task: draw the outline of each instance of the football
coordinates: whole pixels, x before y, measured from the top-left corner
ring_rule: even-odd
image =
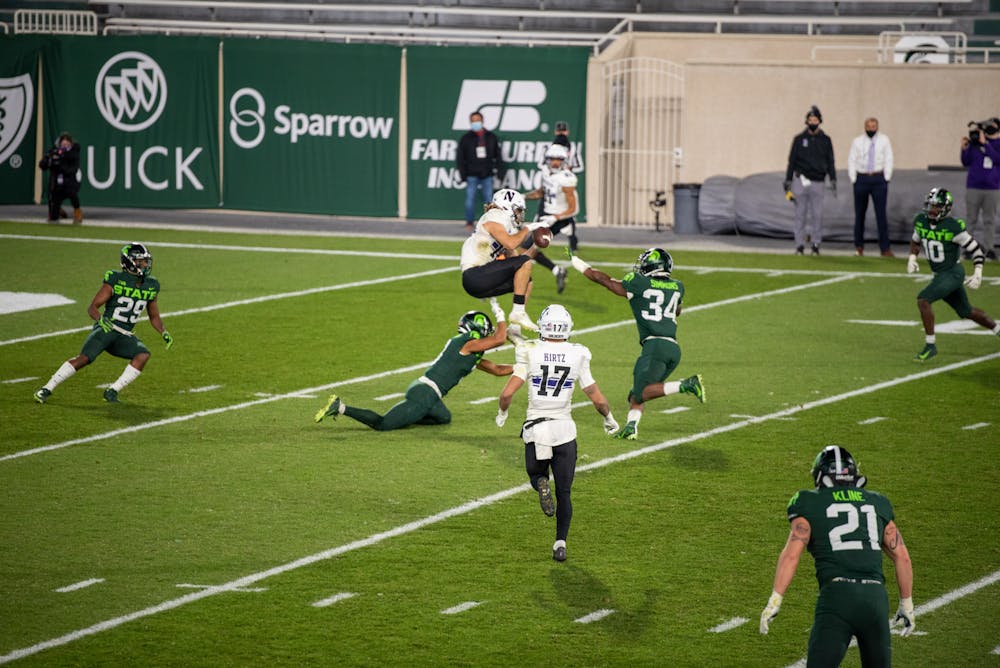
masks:
[[[550,229],[544,228],[540,228],[533,230],[532,234],[534,245],[540,248],[544,248],[548,247],[553,238],[553,235]]]

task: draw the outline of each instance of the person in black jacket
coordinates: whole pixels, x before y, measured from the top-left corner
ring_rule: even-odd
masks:
[[[475,206],[477,190],[481,190],[484,204],[492,201],[494,189],[494,176],[502,179],[504,172],[499,142],[497,136],[483,126],[483,115],[474,111],[470,116],[470,130],[459,139],[456,162],[461,182],[465,184],[466,191],[465,204],[465,213],[466,229],[471,232],[478,217]]]
[[[74,208],[73,224],[82,224],[83,216],[78,195],[80,184],[77,174],[80,161],[80,145],[74,142],[72,136],[67,132],[62,132],[56,143],[39,162],[40,169],[49,171],[48,188],[48,222],[57,222],[60,216],[61,203],[68,198]]]
[[[822,116],[817,106],[813,105],[805,116],[806,130],[794,137],[789,155],[784,184],[785,196],[795,204],[795,216],[794,235],[797,254],[803,254],[806,241],[806,220],[808,216],[811,229],[807,240],[811,242],[812,255],[819,255],[823,236],[822,215],[825,179],[829,177],[832,191],[836,197],[836,175],[832,140],[820,128]]]

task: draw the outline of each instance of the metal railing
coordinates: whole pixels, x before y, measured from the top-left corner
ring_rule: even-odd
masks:
[[[56,34],[97,35],[98,22],[96,13],[92,11],[17,9],[14,15],[14,34]]]

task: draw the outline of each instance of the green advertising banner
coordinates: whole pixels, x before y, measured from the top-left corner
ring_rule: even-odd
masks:
[[[498,135],[506,168],[504,178],[495,185],[525,192],[538,187],[541,177],[538,164],[553,139],[556,121],[568,122],[571,141],[578,156],[585,157],[584,144],[588,48],[448,47],[416,46],[407,48],[408,216],[416,218],[464,220],[464,188],[460,188],[456,164],[456,151],[459,138],[469,130],[469,114],[476,110],[483,114],[485,127]],[[583,174],[579,172],[581,209],[578,219],[583,218]],[[535,205],[529,202],[529,215],[534,213]]]
[[[269,40],[225,40],[223,47],[225,120],[224,124],[223,201],[226,208],[307,212],[346,215],[395,217],[398,213],[398,127],[401,51],[398,47]]]
[[[44,98],[44,130],[47,143],[54,141],[60,132],[68,130],[81,145],[81,201],[84,208],[90,205],[157,207],[161,208],[214,207],[219,205],[218,150],[218,39],[191,37],[144,36],[140,37],[65,37],[58,40],[43,65]]]
[[[49,40],[32,36],[1,36],[0,41],[0,186],[0,204],[24,204],[33,202],[35,173],[38,169],[35,149],[36,129],[37,80],[39,55]]]

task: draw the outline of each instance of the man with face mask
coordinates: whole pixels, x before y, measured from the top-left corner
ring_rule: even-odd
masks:
[[[864,124],[865,132],[854,139],[851,146],[848,162],[848,174],[853,187],[855,217],[854,242],[857,257],[863,255],[865,236],[865,221],[869,196],[873,201],[878,234],[879,248],[883,257],[894,257],[890,247],[886,209],[888,186],[893,170],[893,154],[891,144],[887,136],[879,131],[878,118],[868,117]]]
[[[968,169],[966,184],[966,213],[970,231],[975,231],[981,219],[983,230],[982,237],[987,259],[996,260],[994,229],[998,207],[1000,203],[1000,119],[993,118],[986,121],[968,124],[970,128],[969,137],[962,137],[961,150],[961,162]]]
[[[836,175],[832,140],[819,128],[823,118],[817,106],[813,105],[805,115],[806,130],[794,137],[789,155],[784,184],[785,196],[795,204],[795,216],[794,235],[797,254],[803,254],[808,235],[813,255],[819,255],[823,236],[822,215],[825,179],[829,177],[831,187],[836,197]],[[807,236],[807,217],[810,228]]]
[[[473,232],[478,216],[475,205],[477,191],[481,190],[483,204],[491,202],[494,192],[494,176],[502,180],[504,172],[499,141],[495,134],[484,127],[482,114],[477,111],[470,114],[470,130],[463,135],[459,142],[456,159],[461,183],[464,183],[466,192],[465,203],[465,218],[467,231]]]

